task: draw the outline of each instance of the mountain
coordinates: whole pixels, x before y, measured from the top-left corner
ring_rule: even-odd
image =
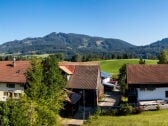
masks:
[[[70,33],[69,34],[53,32],[43,37],[32,38],[28,38],[21,40],[17,40],[4,43],[4,44],[0,45],[0,54],[4,53],[7,54],[24,54],[22,55],[29,54],[43,54],[47,53],[49,54],[56,53],[60,52],[65,54],[68,58],[76,53],[79,53],[83,55],[86,54],[90,54],[103,55],[110,56],[114,55],[121,56],[126,54],[130,56],[131,55],[136,58],[142,57],[143,58],[157,58],[159,53],[164,49],[168,49],[168,38],[165,38],[159,41],[157,41],[148,45],[142,46],[136,46],[129,43],[125,41],[118,39],[107,38],[99,37],[94,37],[86,35]]]
[[[43,37],[33,38],[27,38],[22,40],[18,40],[7,42],[1,45],[0,46],[0,53],[11,54],[15,53],[24,54],[30,54],[34,53],[38,54],[49,53],[66,52],[69,55],[71,55],[75,53],[80,53],[84,54],[93,53],[97,53],[110,52],[124,50],[130,48],[134,48],[135,46],[125,41],[117,39],[106,38],[98,37],[92,37],[87,35],[75,34],[71,33],[67,34],[63,33],[57,33],[53,32],[53,33],[47,35]]]
[[[168,50],[168,38],[164,38],[164,39],[154,42],[148,45],[142,46],[138,46],[134,48],[131,48],[124,51],[129,51],[129,52],[134,54],[135,56],[136,54],[136,57],[151,58],[157,58],[159,54],[162,50]]]

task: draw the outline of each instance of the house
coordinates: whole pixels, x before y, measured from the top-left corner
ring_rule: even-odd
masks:
[[[82,97],[80,101],[82,105],[91,106],[97,106],[98,100],[104,92],[104,88],[102,84],[101,83],[100,68],[98,63],[82,62],[61,62],[60,64],[59,62],[59,67],[64,73],[67,77],[67,81],[68,80],[66,88],[72,90],[73,92],[80,93]]]
[[[0,64],[0,101],[6,101],[7,98],[19,98],[19,95],[22,93],[24,93],[24,86],[26,82],[26,78],[24,74],[29,66],[30,68],[30,63],[27,61],[1,61]]]
[[[168,100],[168,65],[164,64],[152,65],[147,65],[143,64],[133,65],[130,64],[126,66],[127,79],[128,89],[128,98],[130,102],[144,101],[147,100]]]

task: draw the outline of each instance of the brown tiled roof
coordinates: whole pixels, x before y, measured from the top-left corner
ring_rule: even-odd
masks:
[[[67,88],[80,89],[97,89],[99,76],[100,75],[99,66],[100,65],[76,65],[75,67],[75,71],[73,75],[71,75],[69,82],[68,80]]]
[[[137,65],[133,65],[129,64],[129,66],[128,64],[126,68],[127,74],[127,83],[130,84],[168,84],[168,65],[164,64],[152,65],[143,65],[141,64]]]
[[[24,74],[26,71],[28,67],[29,69],[30,65],[29,61],[15,61],[15,66],[13,66],[13,61],[0,61],[0,82],[18,83],[26,83],[26,79]]]

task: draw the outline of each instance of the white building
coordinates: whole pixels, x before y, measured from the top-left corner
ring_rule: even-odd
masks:
[[[132,65],[130,64],[126,66],[127,78],[127,82],[129,90],[128,91],[129,100],[132,101],[136,101],[153,100],[164,100],[168,101],[168,64],[149,65],[140,64],[136,65]]]
[[[23,93],[24,93],[24,86],[26,82],[25,71],[26,73],[27,68],[31,67],[30,66],[30,63],[27,61],[0,61],[0,101],[6,101],[7,98],[19,98],[19,95]]]

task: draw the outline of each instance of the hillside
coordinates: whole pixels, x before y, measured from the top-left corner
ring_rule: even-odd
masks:
[[[88,54],[105,55],[111,57],[112,55],[116,55],[121,57],[121,59],[123,55],[133,56],[135,58],[140,58],[140,57],[144,58],[148,58],[152,59],[153,58],[157,58],[159,53],[164,49],[168,49],[168,38],[165,38],[159,41],[157,41],[148,45],[142,46],[136,46],[129,43],[125,41],[118,39],[109,38],[95,37],[86,35],[70,33],[66,34],[67,33],[59,33],[53,32],[43,37],[31,38],[27,38],[22,40],[18,40],[7,42],[1,45],[0,46],[0,54],[23,54],[21,55],[30,54],[49,54],[56,53],[60,52],[63,53],[69,58],[76,53],[79,53],[83,55]]]
[[[154,42],[148,45],[142,46],[137,46],[136,48],[132,48],[125,50],[128,51],[131,53],[132,53],[138,57],[149,58],[157,58],[159,53],[163,50],[165,49],[168,50],[168,38],[164,38],[164,39]]]
[[[111,73],[114,75],[114,74],[118,74],[119,72],[119,70],[123,64],[139,64],[139,59],[117,59],[115,60],[104,60],[100,61],[100,64],[101,70],[106,72]],[[146,64],[157,64],[158,60],[145,60]]]
[[[30,54],[34,53],[39,54],[50,53],[63,52],[69,55],[76,53],[76,52],[84,54],[88,53],[92,53],[111,52],[129,48],[132,47],[132,48],[136,46],[129,44],[129,43],[118,39],[114,39],[98,37],[92,37],[87,35],[75,34],[71,33],[67,34],[63,33],[57,33],[53,32],[53,33],[47,35],[43,37],[33,38],[27,38],[22,40],[18,40],[7,42],[1,45],[0,46],[0,53],[13,54],[13,53],[26,54]]]

